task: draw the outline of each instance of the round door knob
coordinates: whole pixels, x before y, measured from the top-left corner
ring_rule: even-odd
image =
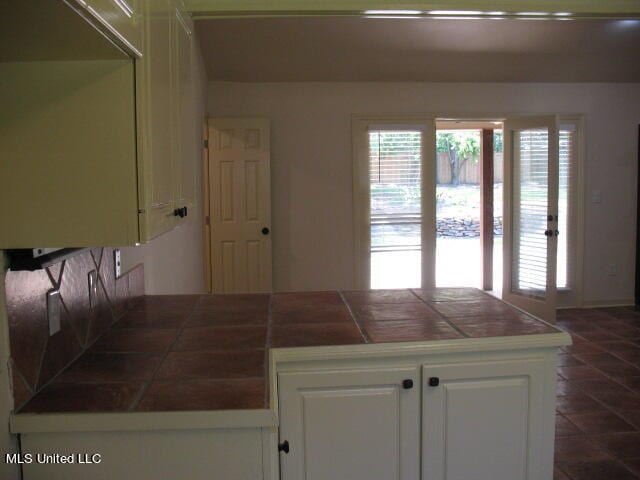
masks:
[[[262,234],[264,235],[268,235],[270,232],[269,228],[265,227],[263,227],[261,231]]]

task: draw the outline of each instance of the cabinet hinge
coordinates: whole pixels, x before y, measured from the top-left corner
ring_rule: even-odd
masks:
[[[204,148],[207,149],[209,148],[209,144],[208,139],[205,139],[203,142]]]

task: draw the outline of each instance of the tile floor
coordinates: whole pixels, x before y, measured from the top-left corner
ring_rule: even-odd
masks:
[[[571,333],[575,344],[563,348],[559,358],[555,466],[555,480],[615,480],[640,479],[640,311],[632,308],[562,309],[558,314],[558,325]]]

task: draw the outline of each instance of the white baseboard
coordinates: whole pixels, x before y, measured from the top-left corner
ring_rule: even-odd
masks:
[[[580,308],[606,307],[635,306],[635,299],[631,298],[630,299],[608,300],[593,300],[583,301],[582,307],[577,307]],[[567,307],[561,307],[564,308],[569,308]]]

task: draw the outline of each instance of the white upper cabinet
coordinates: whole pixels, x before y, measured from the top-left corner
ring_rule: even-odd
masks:
[[[151,239],[173,228],[186,216],[188,207],[195,205],[195,188],[196,162],[199,157],[195,151],[196,131],[200,132],[200,125],[196,126],[191,78],[191,60],[192,32],[190,20],[177,2],[170,0],[145,1],[144,47],[145,55],[137,62],[137,68],[139,156],[138,167],[141,181],[140,190],[140,228],[142,241]]]
[[[32,3],[9,0],[0,7],[0,46],[16,41],[17,49],[0,48],[0,143],[2,147],[0,202],[6,207],[0,213],[0,248],[120,246],[142,243],[170,230],[183,221],[189,207],[195,204],[195,179],[199,156],[195,146],[202,125],[196,121],[191,76],[192,23],[178,0],[78,0],[66,2],[45,2],[37,9]],[[11,25],[31,22],[27,28],[17,29]]]
[[[95,21],[95,25],[111,37],[113,41],[130,54],[137,57],[141,56],[143,52],[143,45],[141,31],[142,17],[142,3],[146,0],[71,0],[80,8],[84,8]]]
[[[193,98],[191,73],[192,53],[191,49],[193,25],[191,21],[181,9],[176,7],[174,11],[174,53],[173,57],[175,61],[173,94],[176,104],[174,115],[175,124],[173,130],[176,136],[175,147],[176,169],[176,175],[180,179],[175,197],[178,204],[182,207],[192,207],[195,203],[195,173],[197,166],[196,161],[199,157],[195,151],[194,133],[200,131],[201,125],[196,123]]]

